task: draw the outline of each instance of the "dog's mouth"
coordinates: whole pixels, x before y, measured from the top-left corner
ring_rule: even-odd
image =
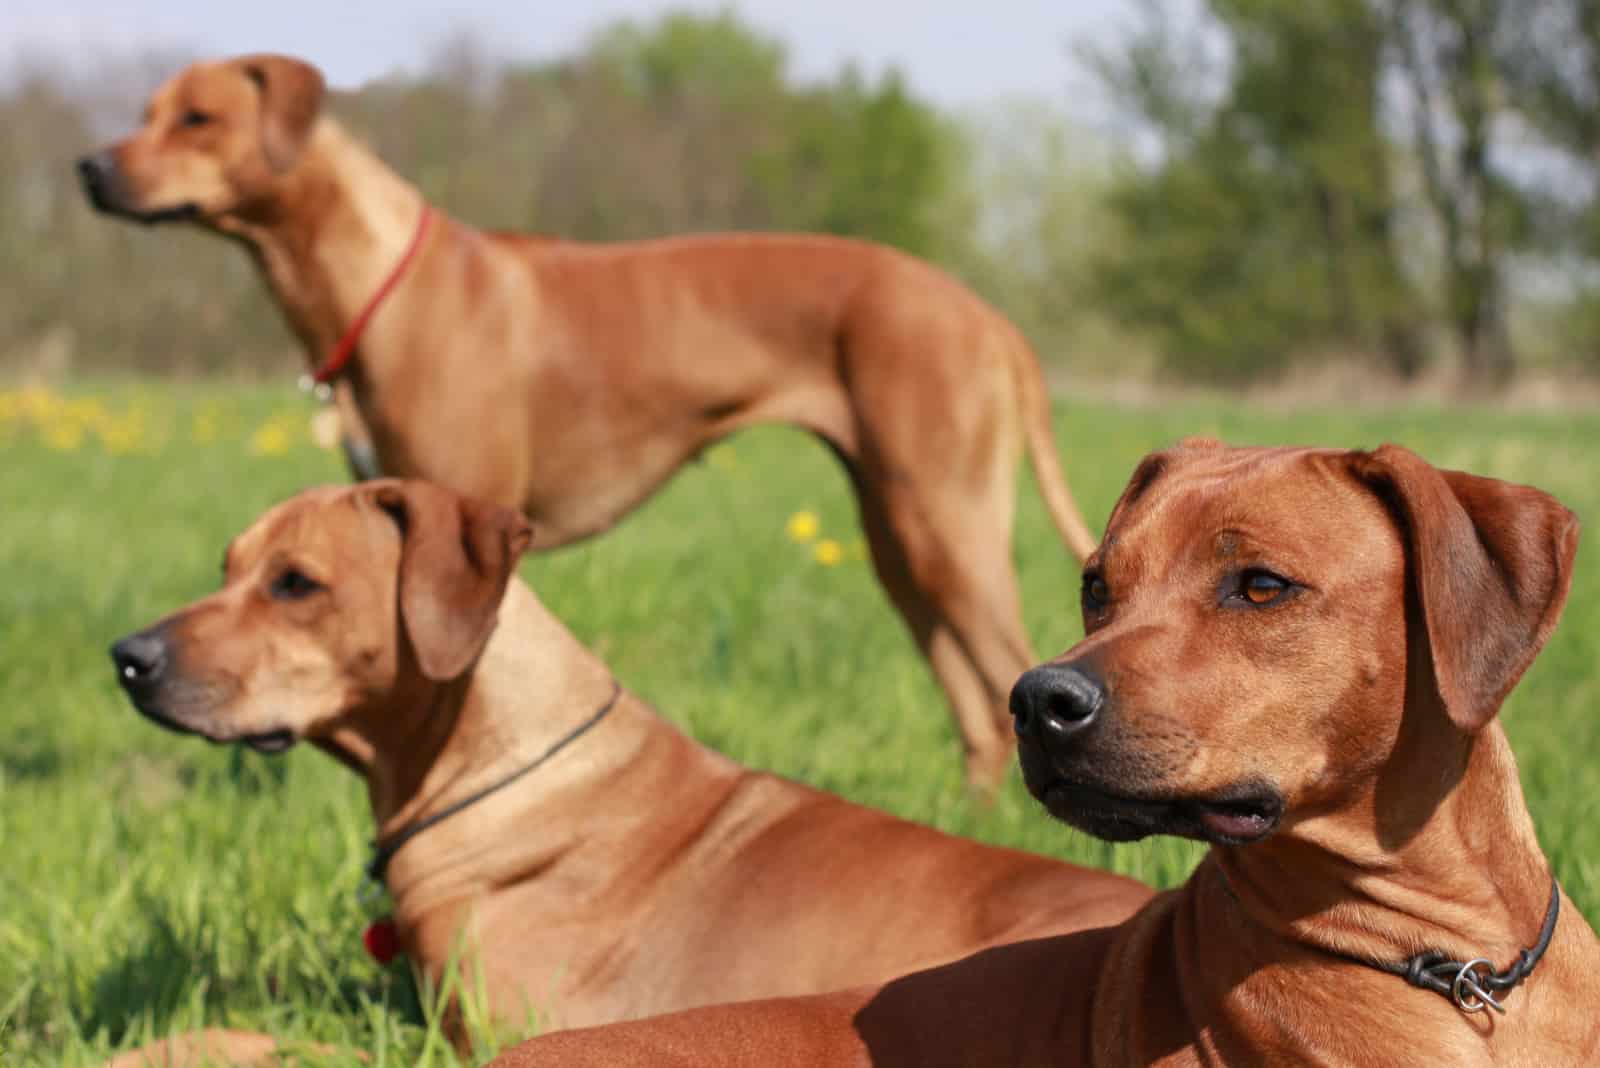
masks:
[[[113,188],[113,181],[103,178],[84,180],[86,193],[93,208],[101,213],[148,225],[172,222],[192,221],[201,217],[200,205],[190,200],[166,207],[151,209],[139,209],[127,204],[118,188]]]
[[[1263,783],[1246,783],[1207,797],[1152,798],[1121,794],[1058,776],[1034,792],[1053,816],[1092,835],[1113,842],[1131,841],[1160,833],[1197,839],[1218,845],[1243,845],[1263,839],[1276,830],[1284,811],[1284,798],[1274,787]]]
[[[230,736],[222,736],[215,733],[183,722],[157,705],[135,700],[135,707],[141,715],[164,729],[180,734],[200,737],[212,743],[221,745],[238,743],[265,754],[279,754],[291,748],[297,741],[295,733],[286,727],[264,732]]]
[[[200,217],[200,206],[193,202],[186,202],[170,207],[148,210],[141,210],[110,208],[102,208],[109,213],[119,215],[144,225],[150,225],[173,222],[193,221]]]

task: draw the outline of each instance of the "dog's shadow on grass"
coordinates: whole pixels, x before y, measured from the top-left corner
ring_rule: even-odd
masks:
[[[353,968],[331,976],[314,962],[286,976],[283,965],[252,969],[249,963],[263,961],[266,944],[282,937],[274,931],[248,931],[242,950],[234,936],[225,946],[218,926],[208,918],[197,924],[180,917],[173,902],[141,893],[135,912],[145,922],[125,946],[126,952],[90,982],[76,1011],[84,1036],[104,1035],[115,1049],[133,1037],[152,1038],[204,1026],[240,1026],[265,1030],[275,1014],[301,1021],[309,1001],[321,1012],[344,1017],[360,1027],[370,1005],[382,1005],[385,1014],[406,1024],[427,1027],[426,1016],[414,982],[402,963],[374,973],[368,968]]]

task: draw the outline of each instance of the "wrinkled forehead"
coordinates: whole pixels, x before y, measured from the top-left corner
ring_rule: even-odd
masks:
[[[1343,449],[1201,447],[1175,449],[1149,456],[1136,471],[1108,527],[1102,550],[1105,563],[1135,561],[1156,567],[1178,561],[1230,557],[1277,558],[1286,564],[1302,559],[1326,560],[1370,552],[1397,539],[1391,519],[1380,500],[1356,480]]]
[[[269,509],[228,545],[224,558],[224,569],[229,575],[252,569],[262,562],[281,555],[318,558],[331,562],[341,555],[355,557],[370,549],[374,536],[371,509],[362,507],[360,498],[347,487],[320,487],[305,491]]]

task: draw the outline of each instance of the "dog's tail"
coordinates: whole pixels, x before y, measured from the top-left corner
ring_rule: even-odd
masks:
[[[1021,407],[1021,418],[1027,452],[1038,486],[1054,525],[1072,553],[1083,563],[1092,553],[1098,544],[1088,528],[1068,485],[1057,454],[1050,421],[1051,416],[1048,391],[1038,361],[1028,346],[1024,345],[1023,358],[1018,361],[1019,369],[1018,379]]]

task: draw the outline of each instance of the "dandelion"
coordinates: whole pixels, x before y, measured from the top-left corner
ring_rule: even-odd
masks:
[[[789,519],[786,525],[786,532],[789,538],[798,543],[806,543],[812,541],[818,534],[820,527],[820,520],[816,514],[808,510],[803,510],[793,514]]]
[[[98,430],[106,426],[112,417],[98,398],[78,398],[64,403],[61,408],[64,418],[72,420],[85,427]]]
[[[75,451],[83,444],[84,430],[83,424],[66,418],[54,420],[42,430],[42,437],[46,445],[58,451]]]
[[[818,563],[824,566],[831,567],[838,565],[844,558],[844,548],[837,540],[830,538],[824,538],[815,544],[814,557]]]
[[[104,423],[96,429],[106,453],[113,455],[121,455],[133,452],[143,443],[143,430],[142,423],[134,417]]]
[[[273,456],[285,454],[291,446],[291,437],[288,428],[276,420],[270,420],[254,432],[249,441],[249,450],[254,455]]]
[[[37,425],[42,425],[55,414],[59,406],[57,398],[46,388],[39,386],[27,386],[17,396],[19,408],[28,419]]]

